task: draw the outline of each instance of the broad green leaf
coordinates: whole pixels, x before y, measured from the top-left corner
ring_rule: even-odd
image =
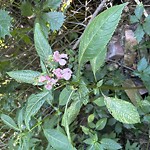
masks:
[[[34,37],[35,47],[38,54],[42,61],[46,62],[48,58],[48,56],[52,54],[52,51],[47,39],[46,38],[43,32],[42,31],[40,24],[37,22],[35,25],[34,33]]]
[[[41,73],[36,71],[28,70],[17,70],[19,71],[15,71],[7,72],[8,75],[12,78],[19,82],[22,82],[32,84],[36,84],[36,79],[39,75],[40,76]]]
[[[70,95],[72,91],[71,87],[69,86],[68,86],[64,88],[61,92],[59,96],[59,105],[63,105],[62,106],[66,104],[69,96],[70,96]]]
[[[59,30],[62,25],[64,21],[64,17],[66,17],[62,14],[64,13],[58,12],[50,12],[48,13],[44,13],[42,16],[42,17],[45,22],[45,24],[48,23],[50,24],[50,28],[52,31],[57,30]]]
[[[60,6],[61,2],[61,0],[46,0],[43,5],[43,9],[49,8],[52,9],[56,9]]]
[[[25,113],[25,123],[28,129],[30,129],[29,124],[29,123],[31,116],[35,115],[41,107],[46,100],[48,99],[52,99],[52,97],[49,92],[49,91],[45,92],[42,92],[38,94],[32,94],[28,99],[26,108]]]
[[[0,9],[0,38],[3,37],[1,38],[5,38],[5,35],[10,35],[11,20],[11,18],[8,13],[7,11]]]
[[[107,122],[107,118],[103,118],[99,120],[96,124],[96,129],[98,130],[102,130],[105,126]]]
[[[1,114],[1,118],[3,122],[11,128],[15,130],[20,131],[13,119],[9,116],[4,114]]]
[[[121,17],[121,14],[124,7],[125,5],[126,7],[127,3],[112,7],[103,12],[96,17],[85,30],[80,42],[79,49],[79,66],[81,66],[81,63],[86,62],[93,59],[100,53],[100,51],[104,49],[111,38],[118,24]]]
[[[73,148],[71,144],[68,140],[66,136],[60,132],[55,129],[44,129],[44,133],[49,143],[54,149],[59,150],[72,150]]]
[[[139,42],[143,39],[144,35],[145,34],[142,26],[140,25],[138,25],[138,26],[134,33],[135,33],[135,36],[138,42]]]
[[[62,124],[65,128],[66,124],[69,125],[75,120],[80,111],[82,105],[80,100],[76,101],[73,101],[70,106],[71,107],[67,108],[67,110],[64,114],[62,120]]]
[[[148,65],[148,63],[145,57],[143,57],[139,62],[137,68],[138,71],[140,72],[146,69]]]
[[[140,20],[143,14],[144,8],[142,4],[139,5],[138,4],[134,12],[137,18]]]
[[[119,144],[115,141],[111,139],[107,138],[103,138],[100,142],[104,148],[105,149],[113,150],[117,150],[122,148],[120,144]]]
[[[108,110],[115,119],[123,123],[129,124],[133,124],[138,123],[140,122],[140,118],[136,108],[134,105],[126,101],[120,99],[108,97],[104,96],[105,101],[104,101]]]
[[[33,13],[32,6],[30,2],[28,1],[23,1],[20,8],[21,9],[21,13],[22,15],[28,17],[26,16],[31,16]]]
[[[92,70],[95,76],[96,72],[100,69],[101,66],[102,68],[102,64],[103,66],[106,58],[107,50],[107,48],[106,47],[103,49],[99,49],[99,54],[90,61],[92,69]]]
[[[148,16],[147,16],[143,25],[143,28],[147,35],[148,34],[150,37],[150,15]]]

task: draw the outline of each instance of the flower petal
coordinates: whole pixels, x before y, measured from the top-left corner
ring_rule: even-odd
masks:
[[[63,66],[66,64],[66,60],[62,59],[60,59],[59,62],[60,65]]]

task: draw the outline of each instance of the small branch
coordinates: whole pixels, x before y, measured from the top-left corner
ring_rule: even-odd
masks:
[[[89,21],[89,23],[87,24],[87,28],[88,26],[91,22],[101,10],[106,2],[108,0],[103,0],[97,8],[96,10]],[[76,42],[72,48],[73,50],[76,49],[79,44],[81,38],[83,34],[82,34]]]

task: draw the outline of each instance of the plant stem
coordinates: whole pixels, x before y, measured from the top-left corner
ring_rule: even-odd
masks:
[[[64,122],[65,120],[65,128],[69,142],[72,143],[72,142],[69,129],[68,120],[67,108],[72,95],[74,91],[74,90],[70,93],[70,97],[69,95],[65,108],[64,117],[65,117]]]

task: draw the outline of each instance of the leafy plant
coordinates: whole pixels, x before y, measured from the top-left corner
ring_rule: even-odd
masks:
[[[11,20],[12,20],[7,11],[3,10],[0,10],[0,38],[5,38],[6,35],[10,35]]]
[[[130,22],[133,23],[137,23],[137,27],[135,31],[135,36],[138,42],[140,42],[143,38],[145,34],[150,35],[150,33],[149,29],[150,25],[149,26],[150,22],[150,15],[148,15],[143,21],[143,17],[144,7],[142,4],[142,2],[139,6],[138,4],[134,12],[135,15],[131,15],[130,18]]]
[[[5,124],[16,132],[13,137],[10,146],[14,149],[44,149],[51,150],[49,149],[64,150],[88,149],[97,150],[116,150],[122,148],[121,144],[119,144],[115,134],[103,134],[104,129],[107,128],[107,124],[114,125],[118,121],[125,124],[135,124],[140,123],[140,117],[136,107],[128,101],[113,96],[109,97],[109,93],[104,91],[105,83],[103,79],[97,80],[97,72],[105,64],[106,47],[114,32],[119,22],[123,10],[127,3],[112,7],[99,14],[84,31],[79,47],[78,64],[78,69],[73,72],[68,66],[68,55],[64,53],[60,53],[59,51],[53,51],[47,39],[50,28],[52,31],[60,29],[64,21],[64,14],[55,11],[59,6],[61,1],[45,0],[47,1],[35,1],[35,6],[29,1],[22,2],[21,9],[22,15],[26,16],[35,15],[36,16],[34,24],[34,40],[35,48],[39,58],[41,69],[40,71],[26,70],[19,70],[7,72],[10,77],[21,83],[27,83],[38,88],[37,93],[33,93],[28,97],[26,102],[20,109],[14,120],[8,115],[2,114],[1,119]],[[90,82],[84,77],[84,73],[82,73],[84,66],[89,60],[91,67],[91,71],[93,80]],[[110,118],[114,116],[114,124],[110,123]],[[82,120],[83,124],[78,125],[79,123],[78,118]],[[140,63],[137,71],[143,71],[140,66]],[[147,63],[145,65],[144,71],[147,67]],[[56,12],[48,12],[51,10]]]

